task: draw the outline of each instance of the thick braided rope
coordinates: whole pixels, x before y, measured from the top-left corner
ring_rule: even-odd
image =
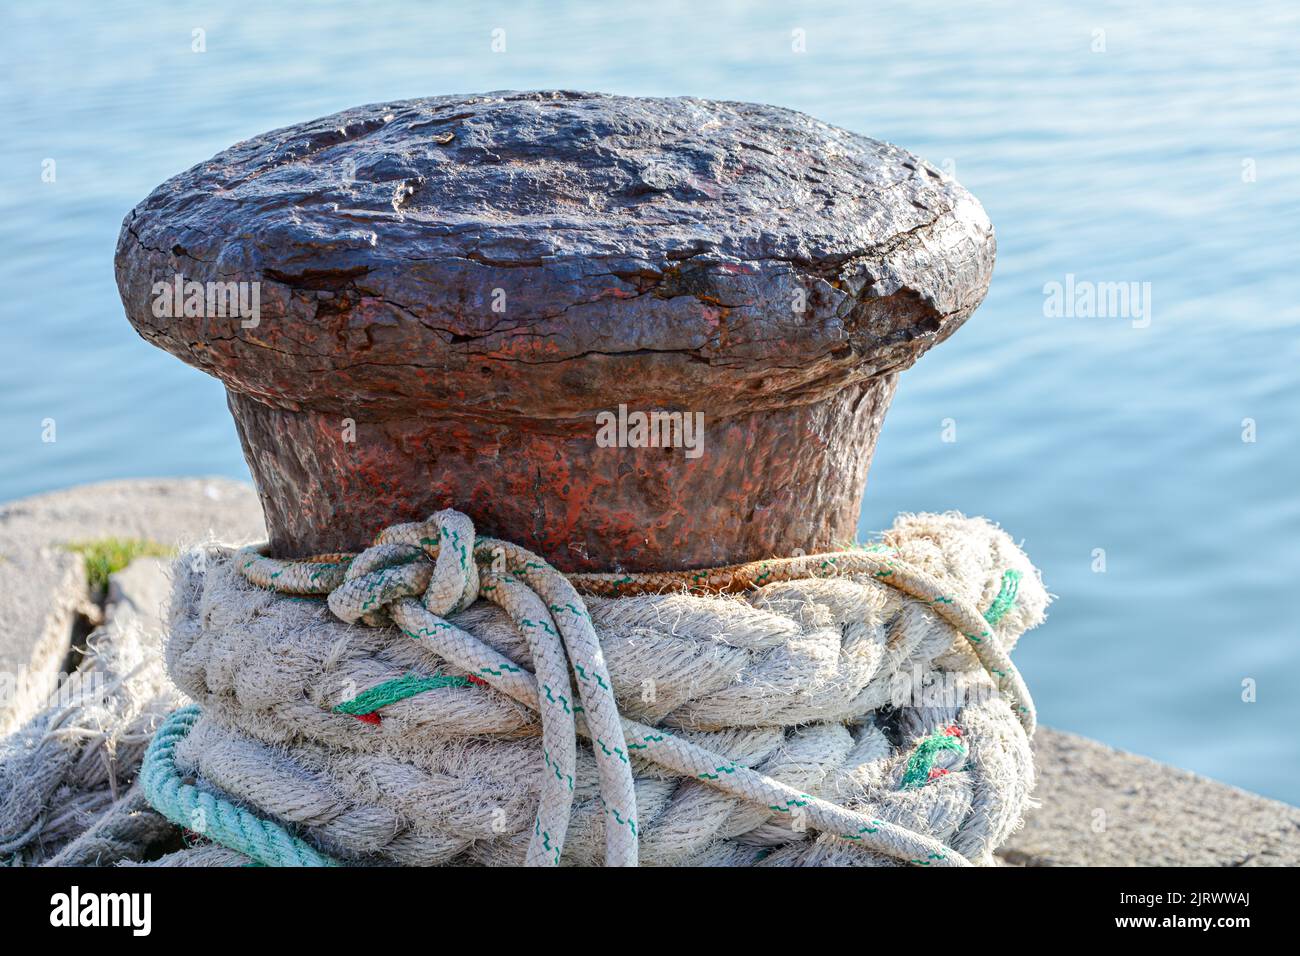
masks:
[[[930,606],[967,640],[984,669],[1010,701],[1027,733],[1031,737],[1036,725],[1036,708],[1021,674],[991,629],[1014,596],[1018,576],[1012,571],[1003,580],[1003,590],[985,615],[926,572],[898,559],[888,548],[867,549],[767,560],[694,571],[562,575],[539,557],[519,547],[493,539],[481,539],[474,552],[497,561],[502,554],[511,554],[525,575],[532,571],[548,580],[556,576],[583,593],[609,598],[683,590],[701,593],[726,593],[743,591],[780,581],[864,573]],[[299,595],[330,595],[348,579],[354,555],[337,554],[284,562],[253,553],[257,561],[244,565],[244,574],[255,584]],[[408,534],[417,534],[426,524],[398,525],[376,538],[377,546],[395,529],[414,529]],[[436,553],[437,544],[426,545]]]
[[[590,619],[571,582],[528,550],[487,538],[476,545],[473,557],[486,568],[504,567],[507,574],[486,574],[483,595],[503,606],[530,640],[540,674],[560,634],[571,649],[585,710],[576,727],[595,742],[597,759],[627,767],[626,740],[643,756],[678,774],[698,778],[721,790],[783,814],[797,808],[815,828],[916,863],[964,863],[964,859],[935,840],[812,797],[657,728],[624,719],[615,738],[607,723],[596,730],[590,718],[593,711],[619,719]],[[329,594],[331,609],[343,619],[380,623],[382,607],[408,635],[428,642],[431,649],[520,702],[543,713],[545,759],[551,765],[559,734],[547,735],[553,703],[567,713],[567,701],[556,702],[559,668],[539,688],[535,677],[433,612],[472,601],[466,552],[473,533],[465,516],[444,512],[427,522],[390,528],[361,556],[338,555],[287,563],[248,553],[240,567],[251,582],[293,594]],[[1014,698],[1023,723],[1032,728],[1032,705],[1023,684],[988,627],[1009,604],[1001,595],[983,616],[944,589],[933,577],[886,554],[864,551],[761,562],[710,571],[631,575],[574,575],[573,580],[590,592],[624,595],[683,588],[709,592],[732,591],[782,580],[864,573],[926,603],[965,635],[996,682]],[[558,860],[566,801],[545,790],[528,858],[533,863]],[[606,797],[606,810],[618,826],[606,828],[607,835],[627,830],[635,854],[635,804],[629,799],[616,804]],[[522,606],[532,592],[518,583],[525,580],[548,603],[545,608]],[[593,672],[580,663],[583,656],[600,661],[601,671]],[[602,774],[602,796],[610,780],[618,774]],[[607,861],[616,862],[614,845],[607,848]],[[565,772],[559,768],[553,779],[561,783]],[[553,643],[533,642],[534,633]]]
[[[182,575],[178,600],[186,611],[175,622],[169,657],[174,679],[204,705],[204,717],[177,753],[178,764],[258,811],[308,827],[313,842],[354,858],[374,853],[409,862],[447,860],[466,848],[486,862],[524,860],[529,828],[484,818],[514,780],[530,780],[534,812],[545,773],[524,770],[525,751],[504,742],[530,725],[497,694],[476,694],[469,685],[485,681],[441,673],[446,660],[424,642],[393,643],[391,636],[368,637],[328,623],[310,601],[277,598],[237,584],[241,557],[229,553],[203,575],[202,598],[193,588],[200,578]],[[682,728],[689,738],[778,778],[936,836],[962,853],[986,859],[991,832],[1003,833],[1021,799],[1009,773],[1024,772],[1023,729],[1004,735],[1014,715],[1004,702],[977,693],[993,707],[920,703],[899,712],[899,733],[955,736],[969,747],[934,749],[924,742],[884,788],[880,777],[844,775],[886,742],[878,731],[868,731],[860,756],[850,757],[831,727],[859,714],[867,727],[904,667],[932,661],[952,632],[933,611],[870,578],[793,581],[755,590],[753,602],[676,594],[599,601],[592,609],[621,683],[620,706],[637,706],[627,695],[640,682],[646,704],[644,676],[667,677],[662,705],[640,708],[651,723]],[[802,813],[783,817],[679,775],[665,775],[643,762],[636,767],[639,810],[650,824],[641,840],[652,860],[684,859],[711,838],[749,837],[728,849],[736,862],[794,861]],[[521,628],[483,602],[456,621],[518,664],[534,667]],[[972,578],[973,564],[950,583],[994,611],[998,568],[1028,566],[990,540],[992,564]],[[604,832],[599,805],[583,787],[575,857],[590,860]],[[1035,585],[1005,636],[1011,642],[1040,611],[1042,588]],[[932,522],[915,542],[938,532],[960,550],[963,530]],[[332,706],[320,681],[328,671],[350,699]],[[376,725],[356,731],[322,716],[330,711]],[[927,793],[925,804],[906,810],[891,793]],[[844,848],[831,854],[843,862],[861,859],[845,841],[825,836]],[[767,730],[733,733],[729,728],[774,728],[787,727],[785,744]],[[733,685],[747,652],[758,669]],[[481,734],[502,735],[499,752],[484,748]],[[955,791],[937,781],[951,770],[963,781]],[[792,682],[791,664],[802,674],[809,697]],[[430,744],[451,759],[426,763]],[[719,650],[695,658],[689,641]],[[466,764],[457,736],[478,753]],[[729,731],[723,737],[699,736],[691,728]],[[953,659],[932,673],[969,668]],[[760,847],[776,843],[788,850],[765,856]],[[964,789],[978,802],[963,809]],[[807,859],[830,860],[822,849]],[[723,824],[729,806],[739,815]],[[904,553],[926,559],[909,544]]]
[[[1012,704],[1027,734],[1032,736],[1036,725],[1036,711],[1029,690],[1006,650],[998,642],[991,629],[1014,598],[1018,574],[1009,571],[1004,578],[1002,592],[985,614],[951,591],[931,575],[898,559],[887,549],[879,548],[766,560],[697,571],[655,572],[636,574],[584,574],[571,576],[575,584],[585,593],[607,597],[620,597],[686,588],[707,593],[724,593],[742,591],[779,581],[850,574],[866,574],[930,606],[968,641],[985,670]]]
[[[184,782],[175,764],[174,751],[177,743],[189,732],[200,714],[198,706],[189,706],[174,711],[157,732],[145,755],[140,776],[141,785],[150,804],[175,825],[198,831],[215,842],[240,852],[260,863],[273,866],[334,866],[335,862],[274,822],[264,820],[225,799]]]

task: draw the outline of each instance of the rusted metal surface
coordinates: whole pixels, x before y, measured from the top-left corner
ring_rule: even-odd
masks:
[[[128,318],[144,338],[223,380],[263,502],[274,549],[285,555],[359,546],[383,525],[452,505],[470,514],[485,532],[510,536],[568,569],[695,567],[831,546],[853,537],[860,494],[896,373],[961,325],[985,295],[994,257],[993,232],[979,204],[959,186],[904,151],[775,107],[688,99],[635,99],[573,93],[505,93],[408,101],[359,108],[245,141],[162,185],[125,218],[115,263]],[[601,447],[596,417],[621,405],[704,414],[699,458],[680,448]],[[259,317],[156,314],[157,285],[179,274],[189,282],[259,282]]]

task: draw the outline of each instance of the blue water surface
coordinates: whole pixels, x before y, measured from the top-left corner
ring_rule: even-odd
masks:
[[[141,475],[247,474],[219,384],[138,340],[124,319],[114,284],[111,255],[123,214],[162,180],[255,133],[362,103],[444,93],[555,87],[650,95],[689,95],[774,102],[907,147],[950,171],[982,201],[998,231],[999,262],[988,299],[967,327],[905,374],[879,446],[862,517],[863,533],[887,526],[896,512],[953,509],[993,517],[1022,541],[1058,598],[1047,625],[1026,638],[1017,654],[1047,723],[1300,804],[1300,630],[1294,612],[1300,565],[1300,436],[1297,370],[1300,359],[1300,8],[1285,2],[1194,3],[590,3],[375,4],[5,3],[0,31],[0,500],[93,480]],[[1046,316],[1043,288],[1070,275],[1079,281],[1150,283],[1150,320]],[[41,441],[43,420],[56,420],[57,442]],[[496,29],[504,30],[505,52],[490,49]],[[1243,681],[1254,681],[1256,700],[1243,701]],[[195,29],[202,29],[206,52],[193,52]]]

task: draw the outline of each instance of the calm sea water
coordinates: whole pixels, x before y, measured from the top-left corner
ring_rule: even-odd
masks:
[[[159,182],[246,136],[357,104],[426,94],[549,87],[771,101],[909,148],[950,170],[982,200],[999,233],[999,263],[988,299],[964,330],[906,374],[881,438],[862,519],[863,533],[888,525],[897,511],[954,509],[993,517],[1023,542],[1058,598],[1047,625],[1024,640],[1018,655],[1046,722],[1283,799],[1300,803],[1300,627],[1293,613],[1300,569],[1300,304],[1300,21],[1294,4],[987,3],[698,4],[664,1],[635,10],[604,3],[366,5],[97,4],[5,4],[0,21],[0,500],[97,479],[142,475],[247,474],[219,385],[140,341],[126,323],[115,291],[111,254],[123,214]],[[1044,284],[1074,281],[1150,283],[1150,320],[1045,316]],[[41,443],[42,419],[56,419],[58,442]],[[491,31],[505,30],[506,52],[490,52]],[[205,30],[206,53],[192,52],[194,29]],[[44,160],[56,161],[54,183],[41,180]],[[1242,701],[1245,680],[1256,681],[1256,702]],[[1256,441],[1243,441],[1243,419],[1253,419]],[[806,52],[791,50],[800,29]]]

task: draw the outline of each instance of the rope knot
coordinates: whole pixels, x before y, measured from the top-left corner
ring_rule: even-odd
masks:
[[[468,608],[479,596],[479,573],[473,558],[475,531],[470,517],[448,508],[429,517],[426,521],[393,525],[381,532],[373,545],[356,556],[347,567],[341,584],[329,593],[328,606],[337,617],[352,624],[359,621],[375,627],[387,623],[391,607],[397,601],[417,598],[429,613],[440,619]]]

